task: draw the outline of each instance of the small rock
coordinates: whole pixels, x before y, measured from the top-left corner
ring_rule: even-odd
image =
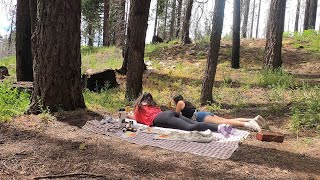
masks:
[[[168,57],[167,60],[173,60],[173,57]]]

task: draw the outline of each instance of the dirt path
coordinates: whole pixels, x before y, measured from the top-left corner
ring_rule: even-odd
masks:
[[[75,125],[82,126],[86,120],[92,120],[101,117],[91,112],[79,111],[72,114],[59,117],[60,121],[56,121],[45,124],[34,116],[27,116],[19,118],[8,124],[0,125],[0,179],[32,179],[37,176],[83,172],[102,174],[106,178],[90,178],[94,179],[320,179],[320,140],[316,138],[309,138],[298,141],[295,137],[287,137],[284,143],[263,143],[254,139],[254,133],[238,149],[229,160],[221,160],[198,156],[192,154],[175,152],[147,146],[141,146],[125,142],[118,139],[113,139],[107,136],[93,134],[79,128]],[[79,176],[60,179],[79,179]],[[82,179],[91,179],[86,176]]]

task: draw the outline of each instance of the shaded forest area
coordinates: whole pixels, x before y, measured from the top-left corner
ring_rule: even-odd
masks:
[[[192,21],[193,9],[208,3],[189,0],[159,0],[154,4],[149,0],[136,1],[114,0],[84,0],[80,1],[64,0],[50,0],[45,2],[33,0],[17,0],[12,28],[9,35],[1,39],[1,50],[5,51],[6,57],[0,59],[0,153],[0,177],[7,179],[29,179],[46,175],[74,173],[73,178],[82,177],[89,179],[130,179],[134,178],[171,179],[268,179],[316,179],[320,177],[318,169],[320,160],[320,33],[316,26],[318,4],[317,0],[297,0],[294,32],[285,32],[286,6],[289,0],[268,0],[269,13],[266,20],[265,37],[259,38],[259,24],[264,20],[260,18],[261,0],[232,1],[233,24],[231,32],[227,36],[222,36],[226,3],[226,0],[215,0],[209,22],[205,20],[205,27]],[[265,117],[273,130],[285,133],[285,142],[281,144],[256,141],[254,132],[228,160],[220,160],[198,156],[186,153],[179,153],[152,147],[135,145],[107,136],[92,134],[80,128],[88,121],[100,120],[105,116],[116,116],[119,108],[133,105],[135,99],[143,92],[151,92],[159,105],[167,105],[173,95],[180,93],[203,110],[210,111],[227,118],[238,117],[253,117],[259,114]],[[114,72],[106,76],[116,79],[116,87],[110,88],[110,82],[105,84],[96,92],[84,87],[83,74],[89,75],[107,70]],[[154,23],[152,43],[145,44],[149,18],[154,18]]]

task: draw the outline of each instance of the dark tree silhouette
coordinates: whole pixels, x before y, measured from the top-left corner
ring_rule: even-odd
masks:
[[[155,36],[153,37],[157,36],[157,32],[158,18],[159,3],[159,0],[157,0],[156,5],[155,21],[153,36]]]
[[[231,67],[235,69],[241,68],[240,67],[240,1],[238,0],[234,0],[233,7],[233,41],[232,52],[232,56]]]
[[[103,27],[103,46],[108,46],[110,45],[109,34],[109,18],[110,4],[110,0],[104,0],[104,10]]]
[[[201,98],[200,100],[201,104],[205,104],[208,102],[213,102],[212,93],[214,80],[216,72],[219,51],[220,45],[221,35],[222,31],[224,14],[225,4],[225,0],[215,0],[215,4],[214,8],[212,26],[212,30],[210,40],[210,46],[209,53],[206,65],[205,74],[202,83]]]
[[[315,29],[316,18],[317,14],[317,0],[306,0],[305,14],[304,21],[304,30],[313,29]]]
[[[176,0],[178,1],[177,16],[177,28],[175,36],[177,38],[179,38],[180,34],[181,25],[181,21],[182,7],[182,2],[184,1],[180,0]]]
[[[175,26],[175,20],[176,4],[176,0],[172,0],[171,9],[171,16],[170,27],[169,36],[169,40],[175,39],[174,38],[174,34],[175,28],[174,24]]]
[[[282,63],[281,53],[282,43],[282,37],[284,28],[284,24],[286,5],[286,0],[271,0],[268,23],[266,38],[267,38],[265,50],[264,64],[264,68],[269,69],[275,69],[281,67]]]
[[[114,0],[114,7],[116,10],[115,27],[115,45],[119,47],[121,47],[124,45],[125,39],[125,7],[126,1],[124,0]]]
[[[244,6],[244,15],[242,29],[242,37],[245,38],[247,37],[247,30],[248,20],[249,14],[250,0],[245,0],[244,3],[245,1]]]
[[[189,35],[190,21],[192,11],[193,1],[194,0],[188,0],[187,4],[186,11],[183,24],[182,31],[182,43],[184,44],[188,44],[192,43],[192,42]]]
[[[29,0],[18,0],[17,3],[16,25],[16,73],[17,81],[33,81],[33,64],[32,60],[31,39],[31,20],[29,4]]]
[[[300,8],[301,0],[297,0],[297,6],[296,13],[295,22],[295,26],[294,31],[297,32],[298,32],[299,28],[298,30],[299,24],[300,10]]]
[[[146,33],[148,24],[148,20],[150,4],[151,0],[132,0],[130,9],[129,18],[129,22],[127,31],[128,35],[127,36],[127,41],[126,52],[125,58],[127,58],[127,71],[126,88],[126,92],[125,96],[127,100],[135,100],[139,96],[142,91],[142,79],[144,68],[144,54]]]
[[[253,26],[254,22],[255,10],[255,0],[254,0],[252,10],[251,23],[250,34],[250,38],[254,37],[253,36]]]
[[[81,6],[81,1],[67,0],[48,0],[44,1],[38,1],[38,19],[35,31],[34,57],[35,61],[34,72],[34,90],[32,96],[32,102],[29,111],[32,113],[38,113],[43,108],[48,108],[52,112],[60,109],[67,110],[72,110],[85,107],[80,80],[81,70],[80,47],[80,28]]]
[[[259,0],[259,6],[257,19],[256,32],[256,38],[258,38],[259,26],[260,19],[261,5],[261,0]]]

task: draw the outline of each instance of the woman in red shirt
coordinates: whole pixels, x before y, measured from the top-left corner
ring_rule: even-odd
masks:
[[[219,125],[210,123],[198,122],[192,120],[181,115],[181,114],[174,111],[166,111],[162,112],[153,99],[152,95],[149,93],[144,93],[137,101],[135,106],[134,117],[139,123],[145,124],[149,126],[154,126],[168,128],[184,130],[189,131],[197,130],[198,131],[204,131],[209,129],[212,131],[217,132],[226,131],[226,129],[230,129],[231,127],[227,125],[223,124]],[[133,117],[128,117],[131,118]]]

